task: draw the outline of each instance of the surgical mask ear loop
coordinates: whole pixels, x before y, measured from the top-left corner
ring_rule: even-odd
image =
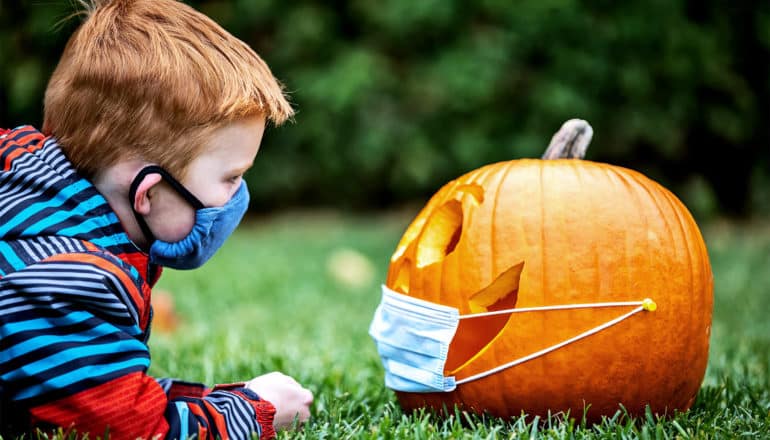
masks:
[[[629,312],[616,318],[584,332],[571,338],[536,352],[488,370],[456,381],[456,386],[469,382],[480,379],[544,355],[577,341],[597,333],[610,327],[642,311],[648,311],[653,312],[657,309],[657,305],[651,298],[647,298],[642,301],[595,303],[550,306],[510,309],[464,315],[460,315],[459,319],[468,319],[505,314],[520,313],[524,312],[574,309],[585,308],[608,307],[638,306]]]

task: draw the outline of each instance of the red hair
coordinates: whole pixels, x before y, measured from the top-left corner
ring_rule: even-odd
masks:
[[[89,5],[86,19],[70,38],[46,89],[43,131],[56,137],[73,165],[86,177],[92,177],[99,171],[124,159],[137,158],[157,163],[179,178],[215,129],[235,120],[261,115],[278,126],[293,115],[293,110],[283,93],[283,89],[266,64],[251,48],[204,15],[177,0],[97,0]]]

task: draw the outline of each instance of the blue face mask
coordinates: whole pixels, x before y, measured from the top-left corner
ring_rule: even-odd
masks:
[[[573,304],[509,309],[465,315],[461,315],[458,309],[408,296],[394,291],[382,285],[382,300],[375,313],[369,332],[375,342],[385,370],[385,383],[388,388],[406,392],[451,392],[458,386],[499,372],[543,355],[610,327],[642,311],[653,311],[657,308],[653,300],[581,304]],[[453,376],[443,376],[450,344],[454,337],[461,319],[467,319],[506,314],[597,307],[635,307],[631,311],[566,340],[528,355],[507,362],[477,374],[457,379]]]
[[[239,224],[248,207],[249,201],[249,196],[246,184],[242,182],[240,187],[230,200],[223,206],[207,208],[188,190],[179,182],[163,169],[157,166],[148,166],[141,170],[132,183],[129,195],[132,208],[137,221],[145,236],[151,243],[148,251],[150,262],[167,267],[178,269],[193,269],[199,267],[212,257]],[[133,209],[133,204],[138,186],[147,174],[160,174],[196,211],[195,225],[187,236],[176,242],[168,242],[157,239],[152,232],[142,216]]]

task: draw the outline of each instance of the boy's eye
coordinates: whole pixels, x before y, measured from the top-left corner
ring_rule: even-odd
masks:
[[[241,179],[242,175],[235,175],[237,176],[233,176],[228,179],[231,183],[236,183]]]

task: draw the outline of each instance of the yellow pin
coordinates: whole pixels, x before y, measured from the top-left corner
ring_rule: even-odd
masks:
[[[652,299],[648,298],[647,298],[642,301],[642,307],[644,310],[653,312],[657,310],[657,305]]]

